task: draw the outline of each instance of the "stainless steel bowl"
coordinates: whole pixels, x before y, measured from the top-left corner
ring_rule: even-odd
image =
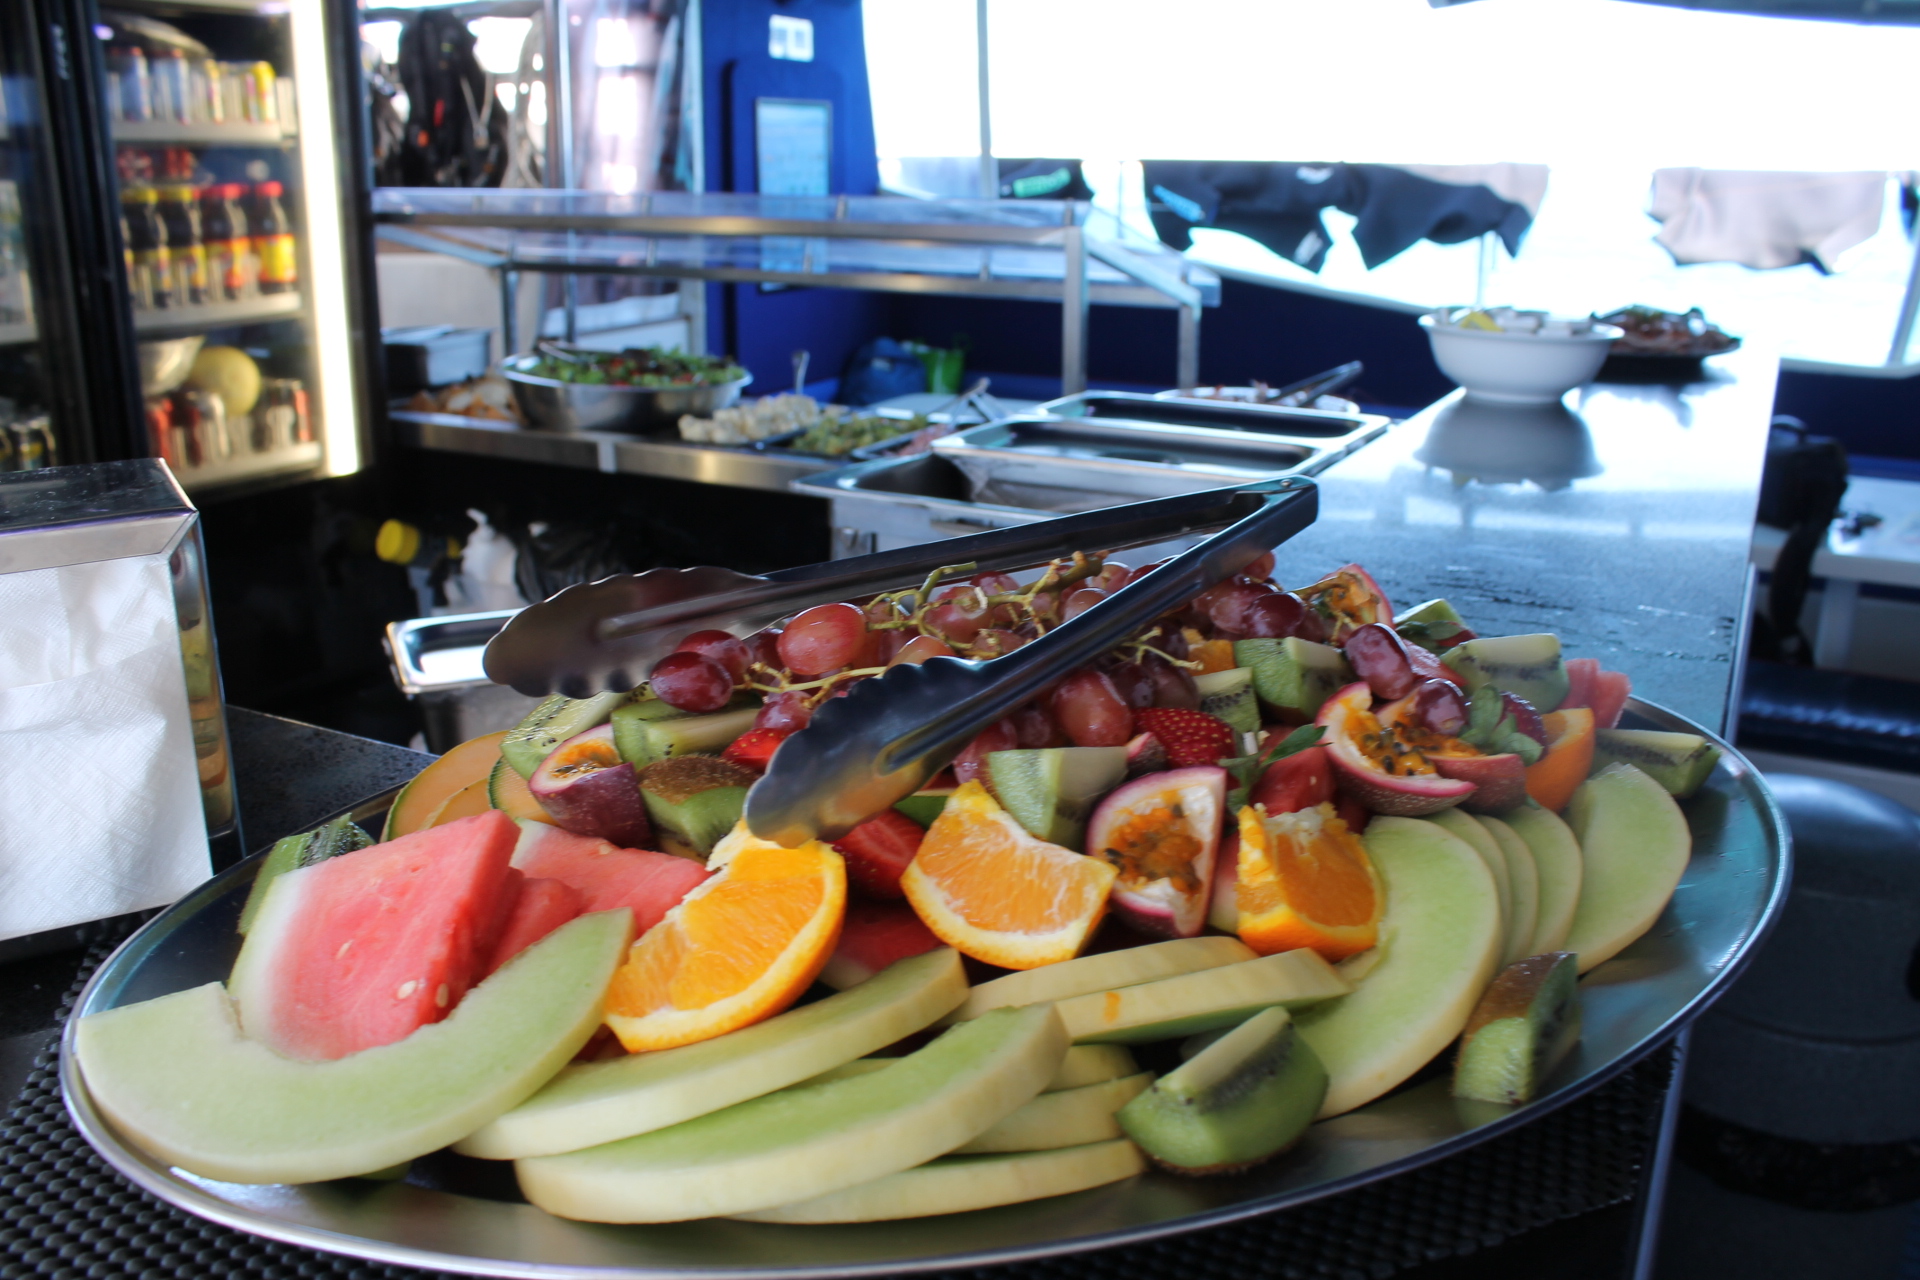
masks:
[[[509,357],[501,366],[527,425],[536,429],[563,432],[603,431],[636,434],[675,433],[680,416],[688,414],[706,417],[737,402],[743,388],[752,381],[752,374],[726,383],[679,385],[653,388],[572,383],[537,376],[527,371],[542,360],[536,353]]]

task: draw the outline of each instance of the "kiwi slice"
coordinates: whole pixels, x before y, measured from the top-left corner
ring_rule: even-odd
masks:
[[[985,758],[993,790],[1003,808],[1032,835],[1050,843],[1078,849],[1094,804],[1126,778],[1126,751],[1124,747],[1065,747],[991,752]]]
[[[606,722],[615,709],[634,695],[628,693],[606,692],[584,699],[573,699],[554,694],[544,700],[506,735],[501,744],[501,754],[510,766],[524,778],[530,779],[546,756],[562,742]]]
[[[924,828],[929,827],[938,819],[955,788],[943,787],[918,791],[896,802],[894,808],[912,819]]]
[[[1355,681],[1354,672],[1339,649],[1293,637],[1280,639],[1258,638],[1233,642],[1234,662],[1252,672],[1252,681],[1258,701],[1274,709],[1284,719],[1294,724],[1312,721],[1324,703],[1336,690]]]
[[[683,842],[704,857],[741,818],[747,791],[758,778],[754,772],[731,762],[707,756],[677,756],[652,763],[639,771],[639,785],[650,817],[658,830]]]
[[[1255,1014],[1127,1103],[1116,1115],[1123,1130],[1161,1166],[1178,1173],[1197,1175],[1238,1171],[1274,1156],[1297,1141],[1317,1114],[1327,1091],[1328,1074],[1313,1050],[1298,1034],[1287,1010],[1275,1006]]]
[[[1532,1101],[1549,1073],[1579,1039],[1581,1023],[1577,983],[1577,957],[1564,951],[1533,956],[1509,965],[1497,975],[1468,1019],[1456,1061],[1453,1088],[1454,1096],[1511,1105]]]
[[[1228,723],[1236,733],[1257,733],[1260,727],[1260,714],[1253,683],[1253,671],[1246,667],[1235,668],[1199,675],[1193,678],[1201,700],[1199,709]]]
[[[1439,652],[1463,639],[1473,637],[1460,615],[1446,599],[1436,598],[1413,607],[1395,617],[1394,629],[1404,641],[1417,644],[1431,651]]]
[[[263,902],[273,879],[286,872],[303,868],[342,854],[371,846],[375,841],[348,817],[341,817],[310,831],[285,837],[275,843],[261,865],[239,921],[238,930],[242,935],[248,931]]]
[[[1472,638],[1445,652],[1441,660],[1461,677],[1469,688],[1476,690],[1488,685],[1526,700],[1542,713],[1558,708],[1568,694],[1569,682],[1562,659],[1560,639],[1550,632],[1510,636]]]
[[[1693,795],[1710,775],[1721,754],[1720,749],[1698,735],[1661,731],[1606,729],[1597,730],[1594,763],[1595,770],[1613,763],[1630,763],[1652,778],[1676,798],[1684,799]]]
[[[611,715],[615,747],[621,758],[639,768],[676,756],[719,752],[751,728],[760,708],[755,704],[736,706],[705,715],[664,715],[658,710],[666,704],[651,700],[628,703],[617,708]]]

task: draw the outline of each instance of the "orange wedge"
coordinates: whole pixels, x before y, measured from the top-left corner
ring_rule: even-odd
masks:
[[[1310,947],[1331,963],[1374,947],[1385,899],[1364,844],[1329,803],[1270,817],[1258,806],[1242,808],[1236,892],[1239,938],[1261,956]]]
[[[1190,673],[1195,676],[1233,669],[1236,665],[1231,641],[1223,640],[1204,640],[1190,646],[1188,658],[1201,664]]]
[[[406,785],[395,799],[389,811],[383,837],[387,840],[427,828],[456,795],[476,782],[484,783],[500,757],[500,747],[508,731],[500,731],[464,742],[454,747],[427,766]]]
[[[1027,969],[1076,957],[1104,915],[1116,871],[1109,863],[1033,837],[1002,809],[977,779],[959,786],[927,833],[900,882],[906,897],[934,934],[966,955],[1006,968]]]
[[[712,1038],[782,1012],[807,989],[835,950],[847,902],[844,860],[830,845],[812,840],[792,850],[750,835],[743,822],[716,845],[707,864],[717,872],[694,889],[634,944],[609,986],[605,1021],[629,1052],[663,1049]]]
[[[1542,720],[1548,734],[1548,744],[1545,754],[1533,765],[1526,768],[1526,789],[1529,796],[1543,807],[1556,812],[1566,807],[1576,790],[1586,779],[1591,769],[1596,744],[1596,724],[1594,712],[1588,708],[1574,708],[1543,714]]]

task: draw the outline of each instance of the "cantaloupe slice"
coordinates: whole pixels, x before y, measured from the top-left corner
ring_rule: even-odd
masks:
[[[487,792],[489,803],[515,819],[555,825],[554,819],[533,796],[526,780],[502,758],[498,760],[489,774]]]
[[[955,1155],[1038,1150],[1082,1145],[1123,1136],[1114,1113],[1154,1082],[1152,1072],[1142,1072],[1126,1077],[1073,1089],[1041,1093],[956,1150]]]
[[[1365,1104],[1401,1083],[1438,1054],[1458,1035],[1494,972],[1502,944],[1499,893],[1486,861],[1463,841],[1430,820],[1376,816],[1364,838],[1387,895],[1379,960],[1350,995],[1295,1014],[1300,1033],[1325,1065],[1330,1085],[1319,1115],[1333,1116]]]
[[[425,768],[401,789],[389,810],[382,840],[389,840],[428,827],[435,815],[458,793],[478,782],[485,783],[500,755],[501,744],[507,736],[507,730],[475,738],[457,745]]]
[[[1647,932],[1671,898],[1691,854],[1691,834],[1684,814],[1664,787],[1631,764],[1617,763],[1602,769],[1576,791],[1567,813],[1582,854],[1583,874],[1580,898],[1564,948],[1578,954],[1581,974],[1612,957]]]
[[[575,1054],[600,1023],[606,984],[626,948],[630,919],[625,910],[585,916],[559,928],[472,990],[445,1020],[421,1027],[403,1040],[324,1063],[290,1060],[241,1034],[232,1004],[218,982],[85,1017],[75,1030],[78,1063],[93,1104],[130,1140],[153,1155],[199,1176],[240,1183],[296,1183],[367,1174],[425,1155],[494,1118],[532,1093]]]
[[[1311,948],[1300,949],[1112,990],[1089,993],[1054,1004],[1074,1043],[1136,1043],[1177,1038],[1238,1023],[1262,1009],[1278,1005],[1296,1009],[1347,994],[1352,986]]]
[[[1537,806],[1529,805],[1507,812],[1503,820],[1526,843],[1533,856],[1538,879],[1538,912],[1529,954],[1542,954],[1563,949],[1580,896],[1583,868],[1580,847],[1571,830],[1557,814]]]
[[[836,1193],[736,1217],[750,1221],[801,1224],[872,1222],[962,1212],[1066,1194],[1118,1181],[1145,1171],[1145,1160],[1134,1143],[1123,1139],[1061,1149],[994,1155],[951,1156]]]
[[[1236,937],[1206,936],[1168,941],[1095,954],[1010,974],[978,985],[970,990],[967,1000],[948,1017],[947,1022],[962,1022],[997,1007],[1012,1007],[1057,1000],[1134,985],[1254,959],[1256,954]]]
[[[665,1050],[569,1067],[530,1099],[457,1143],[459,1153],[487,1159],[512,1159],[573,1151],[665,1127],[804,1081],[923,1029],[961,1000],[967,988],[959,954],[945,947],[895,964],[859,986],[714,1039]]]
[[[1539,874],[1529,846],[1500,818],[1479,814],[1476,819],[1491,837],[1504,857],[1509,874],[1508,885],[1511,894],[1506,932],[1507,942],[1501,960],[1502,968],[1537,953],[1531,948],[1538,924],[1539,900]]]
[[[841,1190],[922,1164],[968,1141],[1038,1093],[1056,1071],[1067,1047],[1065,1032],[1051,1006],[998,1010],[947,1031],[930,1045],[869,1076],[779,1091],[672,1127],[577,1152],[516,1161],[520,1188],[532,1203],[560,1217],[602,1222],[667,1222],[752,1212]]]

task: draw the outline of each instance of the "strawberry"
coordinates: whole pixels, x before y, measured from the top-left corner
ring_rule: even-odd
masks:
[[[738,738],[723,751],[722,759],[762,773],[767,769],[773,755],[780,745],[795,730],[770,728],[753,728]]]
[[[1153,707],[1134,711],[1135,727],[1158,738],[1165,747],[1169,764],[1176,768],[1216,764],[1221,758],[1236,755],[1236,740],[1232,728],[1220,718],[1200,711],[1165,707]]]
[[[902,898],[901,877],[918,850],[926,831],[899,811],[889,808],[860,824],[831,844],[845,857],[847,875],[852,886],[875,898]]]

